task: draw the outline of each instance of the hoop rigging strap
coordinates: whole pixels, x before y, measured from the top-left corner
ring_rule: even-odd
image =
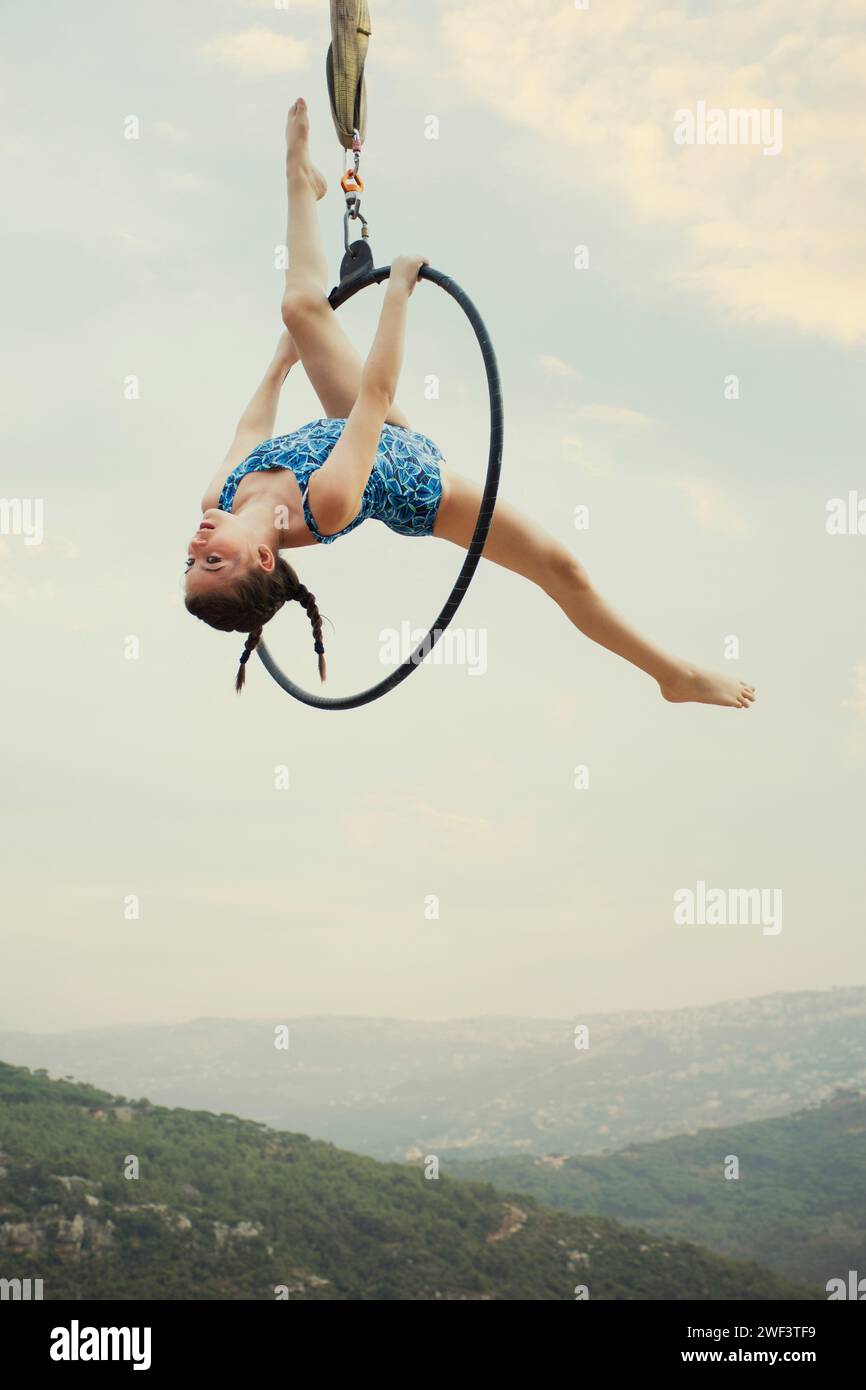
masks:
[[[368,704],[393,689],[417,669],[456,614],[479,563],[492,521],[501,470],[504,428],[502,395],[498,367],[493,347],[483,320],[469,297],[451,278],[428,266],[422,266],[418,276],[437,285],[456,301],[466,315],[476,335],[485,369],[489,399],[490,434],[487,471],[479,513],[465,559],[451,592],[427,635],[400,666],[372,687],[355,695],[329,698],[303,689],[282,672],[262,640],[256,650],[266,669],[283,690],[301,702],[315,708],[339,710],[356,708]],[[354,274],[330,291],[329,300],[335,310],[361,290],[373,284],[379,284],[390,276],[390,265]]]
[[[370,14],[367,0],[330,0],[330,7],[332,40],[327,53],[326,70],[332,117],[339,140],[344,149],[351,151],[356,130],[362,143],[366,134],[367,107],[364,69],[371,30]]]

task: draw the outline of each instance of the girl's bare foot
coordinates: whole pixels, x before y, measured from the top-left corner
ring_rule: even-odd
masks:
[[[289,173],[297,172],[302,173],[308,178],[317,199],[321,199],[327,190],[327,183],[323,175],[311,162],[308,145],[309,129],[309,117],[306,103],[303,98],[298,98],[289,110],[286,132],[287,152],[287,169]]]
[[[748,708],[757,697],[754,687],[737,679],[699,670],[691,667],[684,667],[681,674],[671,682],[660,686],[663,697],[670,702],[697,702],[729,707]]]

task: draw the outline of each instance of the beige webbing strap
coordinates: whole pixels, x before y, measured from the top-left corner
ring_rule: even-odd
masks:
[[[362,142],[365,138],[367,111],[364,68],[371,28],[368,0],[330,0],[332,42],[328,49],[326,71],[332,115],[337,135],[344,149],[351,149],[356,128]]]

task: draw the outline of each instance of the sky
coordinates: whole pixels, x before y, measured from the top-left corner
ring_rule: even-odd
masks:
[[[253,661],[242,700],[232,690],[241,641],[194,622],[182,608],[181,573],[201,494],[280,335],[277,249],[284,239],[283,135],[288,104],[303,94],[311,107],[312,149],[331,186],[319,212],[335,278],[342,249],[341,152],[330,121],[324,77],[326,3],[92,3],[74,9],[51,1],[4,11],[0,66],[4,271],[0,605],[4,647],[1,1027],[40,1030],[209,1016],[386,1015],[422,1019],[508,1014],[543,1017],[684,1007],[781,991],[864,983],[862,881],[866,700],[864,408],[866,317],[865,115],[866,0],[730,3],[372,0],[364,204],[377,264],[417,251],[465,287],[486,320],[502,371],[507,423],[501,494],[576,553],[601,591],[652,639],[683,656],[752,681],[760,699],[748,713],[664,704],[651,681],[581,637],[543,592],[483,561],[455,622],[458,641],[381,702],[327,715],[292,702]],[[446,541],[400,539],[372,521],[335,545],[300,551],[296,566],[326,614],[330,693],[345,693],[382,678],[388,633],[427,629],[462,561]],[[487,406],[478,349],[457,308],[431,284],[414,292],[398,399],[414,427],[436,439],[454,471],[484,478]],[[698,886],[781,894],[780,931],[752,919],[675,922],[674,895]],[[691,118],[742,110],[772,113],[780,143],[677,140]],[[267,632],[272,651],[297,680],[316,682],[306,618],[286,609]],[[308,383],[292,372],[280,407],[279,433],[322,414]],[[340,312],[363,352],[372,338],[381,292],[373,289]],[[42,535],[16,528],[13,501],[42,509]],[[840,535],[827,530],[836,498],[855,519]]]

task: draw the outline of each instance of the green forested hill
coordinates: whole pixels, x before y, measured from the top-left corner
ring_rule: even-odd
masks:
[[[655,1232],[696,1241],[732,1258],[755,1260],[796,1281],[825,1287],[827,1280],[855,1269],[866,1273],[866,1095],[844,1091],[822,1105],[781,1118],[704,1130],[696,1134],[632,1146],[603,1156],[556,1158],[510,1157],[446,1165],[448,1173],[491,1182],[504,1191],[528,1194],[551,1207],[574,1212],[596,1212]],[[739,1179],[725,1180],[722,1166],[727,1155],[738,1156]]]
[[[0,1278],[42,1278],[45,1299],[274,1299],[282,1285],[293,1299],[416,1300],[448,1299],[571,1300],[577,1284],[587,1284],[594,1299],[772,1299],[821,1297],[817,1290],[798,1287],[754,1265],[733,1263],[694,1246],[625,1229],[610,1220],[547,1210],[527,1198],[508,1199],[490,1185],[425,1178],[420,1168],[377,1163],[296,1134],[279,1133],[231,1116],[156,1107],[0,1063]],[[123,1176],[134,1158],[140,1166],[138,1179]]]

